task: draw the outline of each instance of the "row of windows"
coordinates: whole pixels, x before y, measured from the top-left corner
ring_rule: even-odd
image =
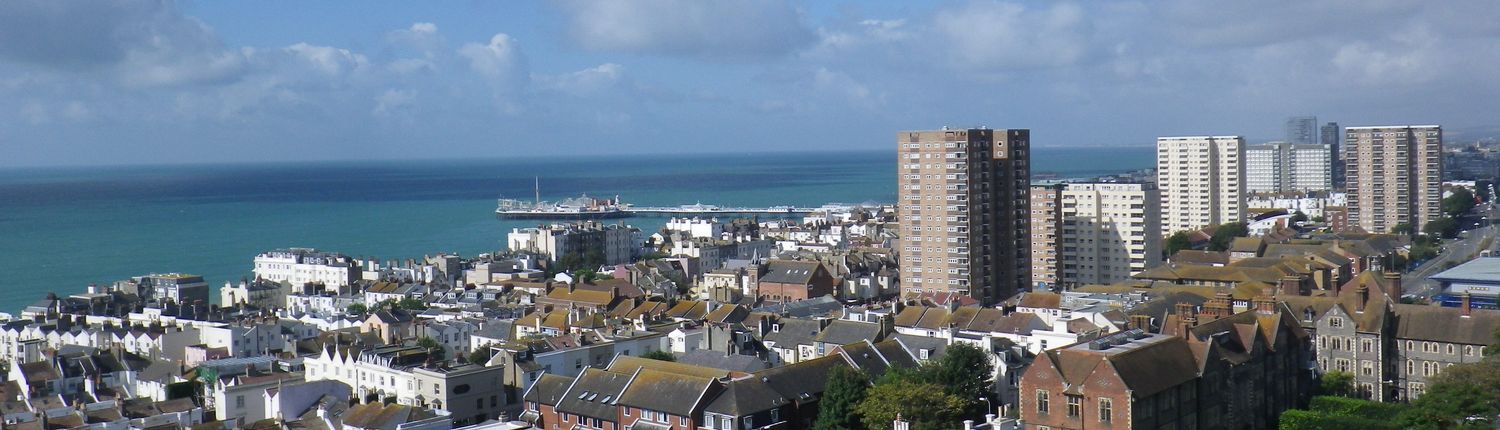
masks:
[[[1067,416],[1071,418],[1080,418],[1084,413],[1083,400],[1083,396],[1077,395],[1065,394],[1067,410]],[[1108,423],[1112,421],[1113,410],[1112,399],[1106,398],[1099,398],[1097,404],[1097,412],[1096,419],[1100,422]],[[1046,414],[1050,413],[1050,393],[1046,390],[1036,390],[1036,410],[1038,414]]]

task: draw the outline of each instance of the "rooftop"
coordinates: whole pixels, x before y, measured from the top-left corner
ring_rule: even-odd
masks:
[[[1443,281],[1500,283],[1500,258],[1477,258],[1431,276],[1430,279]]]

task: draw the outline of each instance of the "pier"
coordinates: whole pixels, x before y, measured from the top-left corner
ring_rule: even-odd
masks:
[[[710,205],[695,204],[672,207],[626,207],[620,209],[636,216],[663,215],[662,216],[731,214],[740,215],[778,214],[809,214],[815,212],[818,208],[803,208],[791,206],[751,207],[721,207]]]

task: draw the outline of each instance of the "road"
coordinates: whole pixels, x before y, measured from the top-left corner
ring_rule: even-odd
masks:
[[[1429,299],[1440,292],[1438,283],[1427,278],[1448,268],[1448,263],[1460,264],[1469,260],[1480,253],[1479,245],[1489,242],[1489,249],[1493,252],[1500,252],[1500,243],[1494,240],[1500,228],[1495,225],[1490,225],[1492,220],[1500,220],[1500,207],[1488,204],[1479,206],[1461,222],[1461,228],[1468,230],[1458,239],[1443,241],[1444,251],[1411,272],[1403,276],[1403,293]]]

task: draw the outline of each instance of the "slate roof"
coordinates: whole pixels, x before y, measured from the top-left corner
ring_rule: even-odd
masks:
[[[805,402],[816,400],[826,388],[827,376],[836,367],[849,367],[848,363],[842,356],[830,355],[789,365],[769,369],[752,374],[751,378],[765,384],[785,398],[799,402]]]
[[[812,345],[822,328],[818,321],[796,318],[785,318],[776,322],[777,326],[773,326],[773,331],[763,335],[762,340],[766,342],[773,342],[777,347],[795,349],[797,345]]]
[[[1457,308],[1418,305],[1396,304],[1394,307],[1397,320],[1396,338],[1461,344],[1487,346],[1494,342],[1493,334],[1500,329],[1500,311],[1484,309],[1471,309],[1468,317],[1461,316],[1461,310]]]
[[[719,351],[705,350],[693,350],[676,358],[678,363],[738,372],[749,373],[765,369],[769,367],[766,362],[754,356],[739,354],[727,354]]]
[[[791,260],[777,260],[769,260],[767,267],[767,272],[758,278],[758,282],[806,285],[812,283],[813,278],[821,268],[821,264],[816,262]]]
[[[701,397],[716,380],[712,377],[701,377],[661,371],[642,367],[621,395],[618,403],[622,405],[659,411],[678,416],[691,416]]]
[[[523,400],[540,404],[556,406],[571,384],[573,379],[558,375],[549,373],[544,373],[523,396]]]
[[[873,377],[883,375],[891,365],[871,341],[862,341],[841,346],[836,349],[840,354],[856,368]]]
[[[575,380],[556,406],[557,411],[580,415],[605,421],[616,421],[614,400],[620,397],[622,392],[630,381],[632,375],[617,373],[588,367]]]
[[[768,385],[754,378],[747,378],[732,381],[727,384],[725,390],[721,393],[706,407],[705,411],[734,416],[743,416],[780,407],[792,402],[774,390]]]
[[[829,323],[816,337],[814,341],[836,345],[844,345],[864,341],[877,341],[882,339],[884,334],[881,324],[847,320],[836,320]]]

